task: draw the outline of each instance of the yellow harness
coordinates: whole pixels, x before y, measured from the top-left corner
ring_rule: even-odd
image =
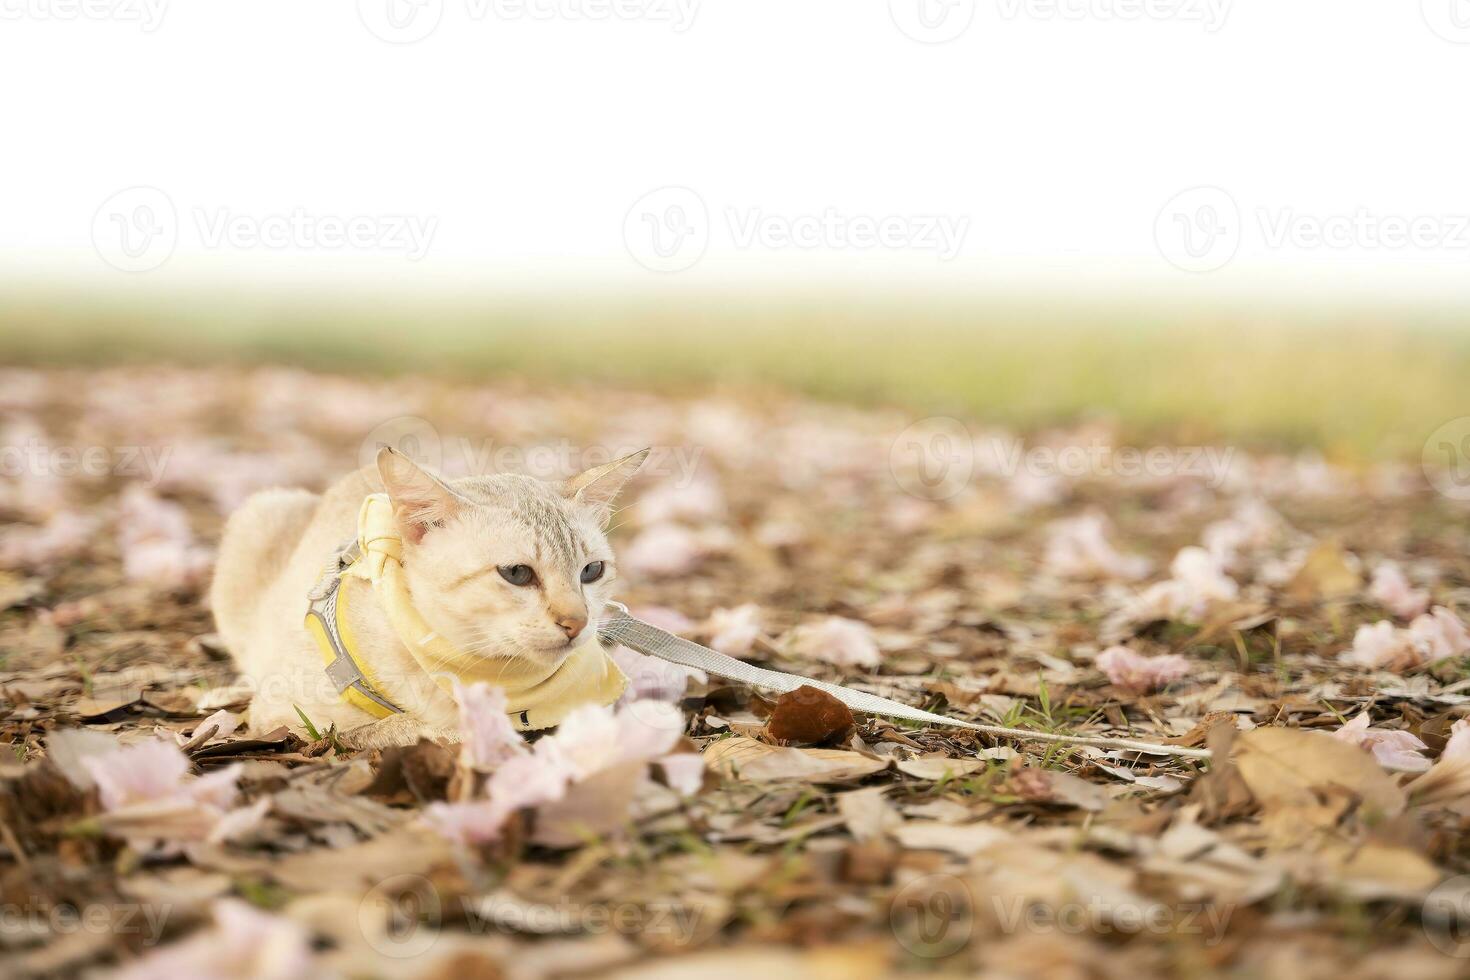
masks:
[[[524,658],[487,658],[465,654],[434,632],[414,606],[402,565],[402,542],[387,494],[368,495],[359,513],[357,538],[338,551],[310,595],[305,624],[323,652],[327,674],[344,700],[381,719],[404,711],[387,696],[389,691],[362,658],[344,615],[350,590],[342,586],[343,578],[355,578],[368,582],[391,625],[420,668],[443,690],[450,691],[455,680],[465,684],[483,680],[505,690],[512,723],[520,731],[555,727],[573,708],[590,703],[609,705],[621,697],[628,681],[600,644],[594,631],[587,631],[585,641],[574,648],[558,665],[548,667]]]

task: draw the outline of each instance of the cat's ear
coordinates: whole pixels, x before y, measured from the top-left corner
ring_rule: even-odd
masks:
[[[606,464],[588,469],[566,481],[563,485],[563,491],[567,497],[594,510],[604,521],[610,513],[612,503],[624,486],[646,460],[650,450],[644,449]]]
[[[377,469],[394,508],[394,514],[404,539],[417,544],[431,527],[441,525],[455,514],[467,502],[446,484],[417,465],[412,459],[385,445],[379,452],[376,459]]]

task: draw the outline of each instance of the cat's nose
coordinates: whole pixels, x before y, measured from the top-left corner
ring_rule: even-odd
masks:
[[[587,620],[586,616],[565,615],[555,620],[562,629],[570,640],[576,639],[587,625]]]

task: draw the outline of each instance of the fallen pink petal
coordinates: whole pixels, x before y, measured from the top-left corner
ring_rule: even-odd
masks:
[[[1095,662],[1113,685],[1134,693],[1149,693],[1163,688],[1189,674],[1192,667],[1187,659],[1179,655],[1144,656],[1126,647],[1114,646],[1098,654]]]

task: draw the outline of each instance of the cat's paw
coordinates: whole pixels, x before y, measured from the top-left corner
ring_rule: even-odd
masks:
[[[457,729],[431,725],[407,714],[400,714],[344,731],[338,737],[345,749],[363,750],[412,745],[423,739],[438,741],[457,742],[461,739]]]

